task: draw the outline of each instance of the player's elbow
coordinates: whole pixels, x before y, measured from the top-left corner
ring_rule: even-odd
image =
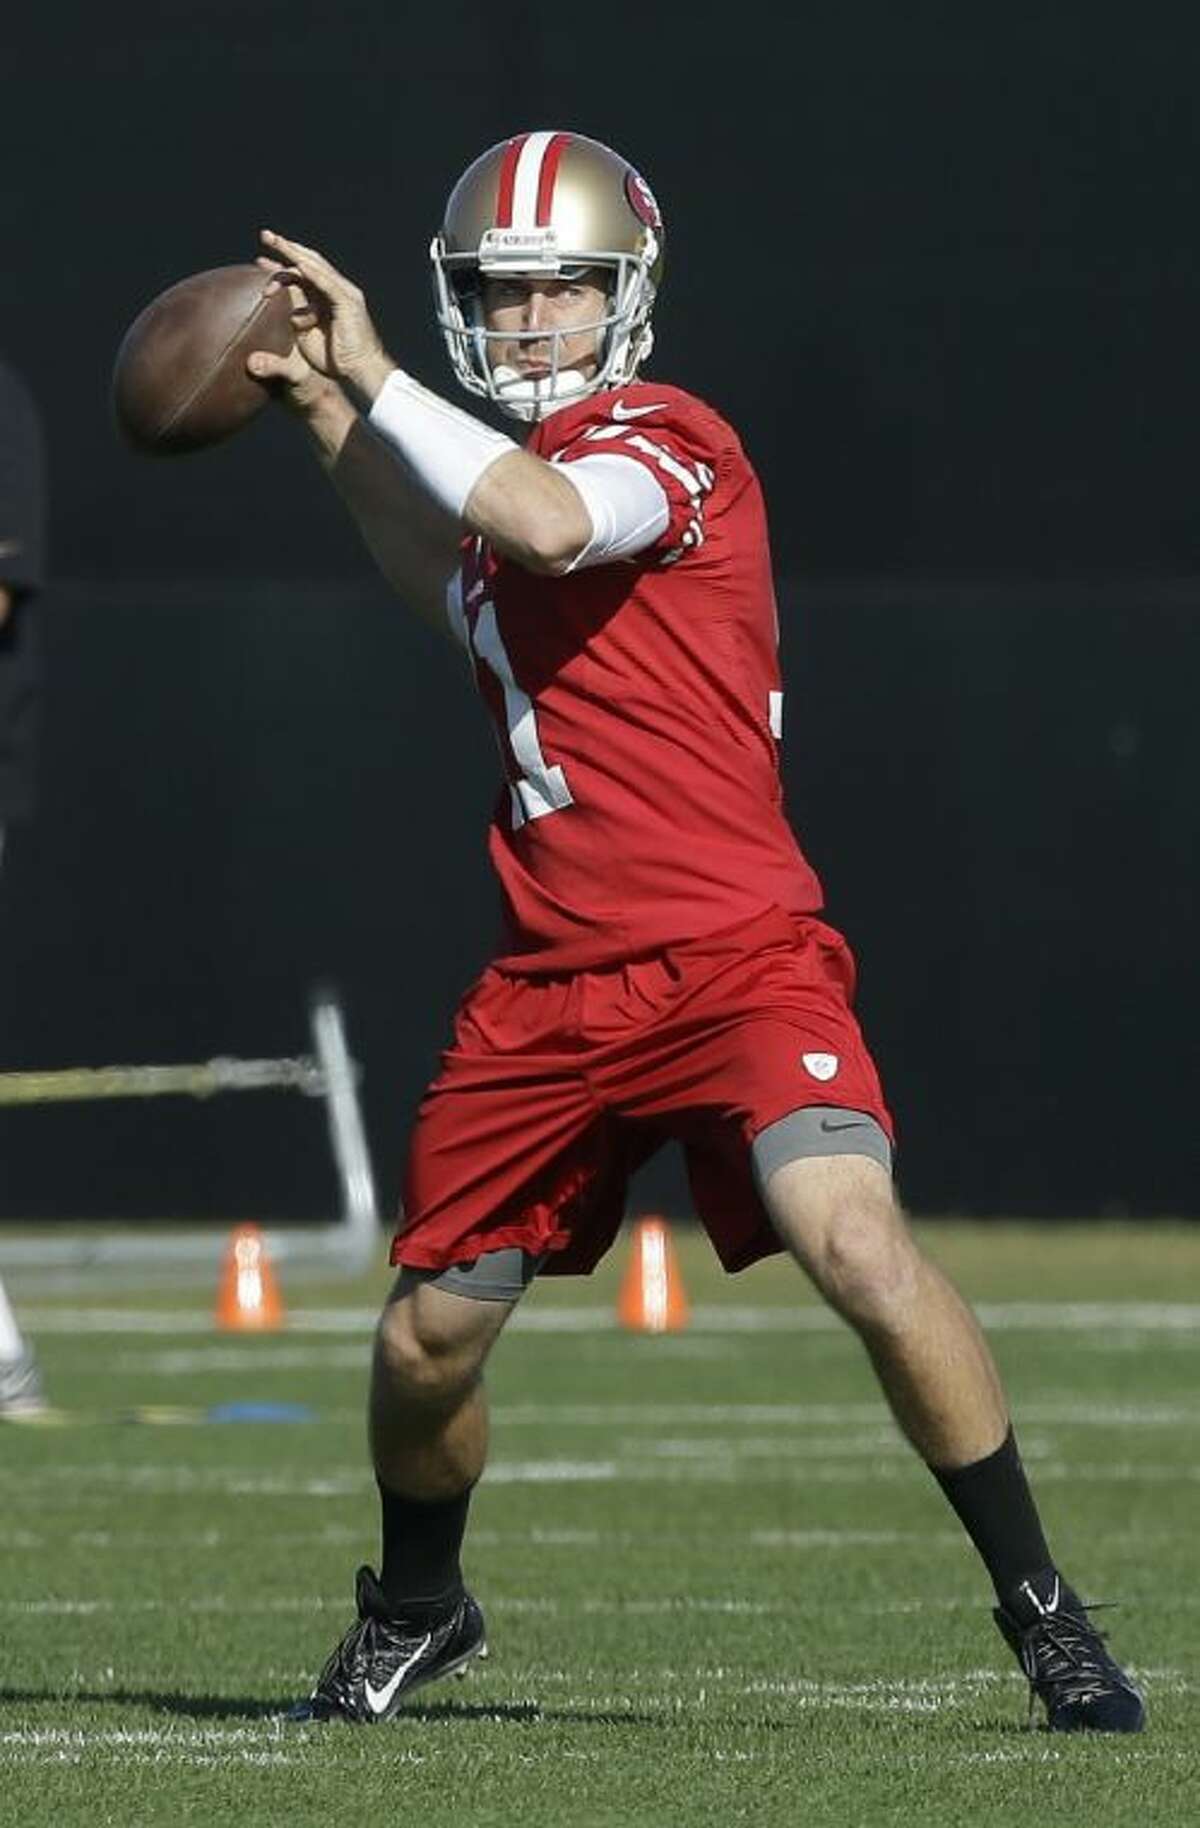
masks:
[[[542,512],[527,527],[519,560],[529,571],[546,576],[561,576],[570,571],[590,542],[591,528],[583,510],[585,524],[581,524],[581,516],[569,508],[564,512]]]
[[[574,542],[569,547],[556,549],[553,553],[542,553],[528,568],[539,574],[554,577],[564,576],[571,571],[584,549],[584,543]]]

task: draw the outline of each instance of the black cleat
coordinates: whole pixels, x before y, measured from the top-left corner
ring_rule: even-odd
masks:
[[[465,1592],[445,1618],[422,1628],[389,1615],[383,1591],[371,1568],[363,1566],[356,1575],[356,1602],[358,1617],[324,1666],[311,1696],[290,1709],[286,1718],[295,1722],[342,1720],[372,1725],[393,1718],[404,1701],[419,1687],[454,1672],[463,1676],[473,1658],[487,1656],[483,1615],[473,1598]]]
[[[1036,1698],[1044,1704],[1047,1730],[1059,1732],[1090,1731],[1116,1733],[1138,1733],[1146,1723],[1143,1698],[1128,1676],[1106,1652],[1101,1634],[1090,1623],[1087,1607],[1055,1576],[1049,1599],[1038,1599],[1031,1582],[1024,1582],[1018,1592],[1033,1614],[1025,1624],[1003,1607],[994,1608],[994,1619],[1030,1682],[1030,1725]]]

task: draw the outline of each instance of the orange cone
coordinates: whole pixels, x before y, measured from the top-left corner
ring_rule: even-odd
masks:
[[[262,1234],[257,1224],[245,1223],[234,1229],[222,1261],[215,1316],[218,1327],[233,1330],[275,1330],[284,1323],[284,1306]]]
[[[618,1296],[617,1316],[621,1325],[632,1330],[655,1333],[680,1330],[687,1325],[689,1312],[676,1255],[667,1223],[659,1217],[645,1217],[635,1221],[631,1254]]]

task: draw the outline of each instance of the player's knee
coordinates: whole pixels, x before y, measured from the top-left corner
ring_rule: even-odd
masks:
[[[901,1326],[917,1292],[918,1259],[906,1226],[895,1207],[885,1203],[849,1203],[832,1213],[823,1234],[819,1254],[812,1267],[815,1280],[827,1298],[847,1320],[864,1332],[883,1335]]]
[[[436,1408],[455,1401],[477,1378],[486,1349],[466,1330],[448,1323],[446,1315],[415,1298],[390,1303],[381,1315],[375,1341],[375,1378],[386,1386],[390,1393],[422,1406]]]
[[[862,1330],[888,1330],[900,1320],[916,1289],[918,1256],[906,1223],[896,1202],[889,1175],[873,1159],[801,1158],[779,1168],[766,1184],[766,1200],[774,1222],[782,1238],[823,1295],[846,1319]]]

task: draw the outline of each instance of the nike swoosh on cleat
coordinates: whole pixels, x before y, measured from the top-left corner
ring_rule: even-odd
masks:
[[[426,1651],[431,1642],[431,1634],[427,1634],[409,1658],[399,1666],[386,1683],[379,1689],[374,1688],[368,1678],[363,1685],[368,1706],[375,1715],[381,1715],[389,1705],[405,1675]]]
[[[1037,1612],[1043,1617],[1052,1616],[1058,1612],[1061,1595],[1061,1578],[1056,1574],[1052,1591],[1047,1601],[1043,1602],[1038,1596],[1031,1582],[1027,1580],[1021,1583],[1020,1591],[1024,1593]]]
[[[613,403],[610,414],[615,421],[629,421],[663,409],[665,403],[654,403],[644,406],[628,407],[622,399]]]
[[[826,1133],[836,1133],[860,1127],[867,1127],[865,1120],[854,1120],[838,1123],[832,1123],[823,1118],[820,1123],[820,1129]]]

